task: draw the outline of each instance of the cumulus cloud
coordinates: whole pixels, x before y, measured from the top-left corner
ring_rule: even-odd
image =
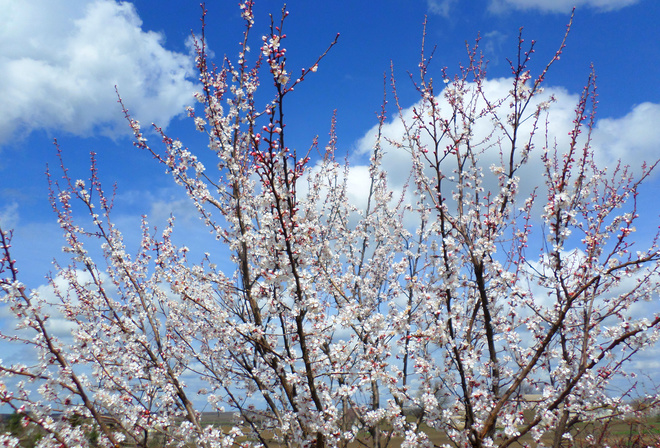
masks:
[[[658,159],[658,142],[660,142],[660,127],[656,124],[660,123],[660,104],[645,102],[634,107],[629,113],[622,117],[601,119],[597,123],[594,135],[594,145],[611,162],[619,159],[626,163],[633,164],[641,160],[652,162]]]
[[[538,10],[542,12],[561,13],[570,12],[573,7],[579,8],[588,7],[595,9],[602,12],[607,12],[621,9],[639,2],[639,0],[556,0],[552,1],[544,0],[491,0],[489,6],[489,10],[493,12],[500,13],[510,9],[525,10]]]
[[[73,321],[64,317],[61,312],[59,306],[61,302],[60,298],[55,291],[55,287],[65,297],[67,302],[78,305],[78,297],[74,294],[70,294],[71,284],[65,277],[60,274],[53,279],[52,284],[43,284],[36,288],[35,292],[38,294],[45,305],[42,309],[49,317],[46,323],[47,328],[51,334],[69,343],[73,330],[77,329],[77,324]],[[76,281],[82,286],[94,289],[94,280],[89,272],[77,269],[75,272]],[[115,289],[113,284],[109,281],[109,277],[105,273],[101,273],[101,279],[107,291],[111,292]]]
[[[132,3],[111,0],[35,0],[28,2],[15,2],[0,0],[0,46],[3,50],[0,60],[0,70],[4,78],[0,88],[0,96],[3,100],[3,113],[0,117],[0,144],[6,143],[12,138],[40,129],[63,131],[82,136],[99,132],[112,137],[129,132],[116,101],[115,84],[134,117],[146,123],[154,122],[164,127],[190,103],[194,85],[190,77],[194,68],[191,56],[170,51],[165,48],[162,34],[143,30],[141,21]]]
[[[622,117],[598,119],[591,137],[596,163],[602,167],[612,166],[620,159],[626,164],[630,164],[634,172],[639,173],[642,161],[651,163],[658,159],[657,144],[660,139],[660,128],[656,125],[660,119],[660,104],[644,103],[634,107],[631,111]],[[537,98],[537,102],[544,101],[553,96],[555,100],[550,107],[547,120],[547,142],[552,146],[556,145],[560,152],[569,145],[570,139],[569,133],[574,127],[575,109],[580,95],[571,93],[561,87],[549,87]],[[400,120],[394,119],[383,126],[381,143],[384,150],[383,167],[387,172],[390,185],[395,191],[400,190],[408,182],[411,165],[409,152],[386,143],[390,141],[402,142],[405,130]],[[533,140],[534,146],[529,163],[518,173],[521,178],[521,192],[529,193],[543,175],[543,165],[541,161],[542,147],[547,143],[543,117],[539,124],[541,128],[537,131]],[[486,80],[483,86],[484,93],[491,101],[506,97],[511,89],[513,80],[509,78]],[[493,123],[488,119],[481,119],[474,124],[472,142],[480,142],[489,137],[493,131]],[[378,129],[374,125],[357,143],[357,153],[363,155],[371,153]],[[491,164],[500,164],[500,152],[497,145],[484,150],[479,156],[480,165],[487,171]],[[356,182],[365,182],[364,178],[365,170],[358,164],[354,164],[350,176],[356,176]],[[413,109],[420,106],[416,104],[402,111],[402,115],[408,124],[413,123]],[[450,111],[449,107],[443,93],[438,96],[441,110]],[[531,130],[532,119],[523,124],[521,135],[527,135]],[[498,137],[497,133],[490,137],[490,142],[496,142]],[[503,116],[508,112],[503,109],[499,115]],[[530,105],[529,111],[534,110],[534,106]]]
[[[67,294],[71,286],[68,280],[60,274],[53,279],[53,283],[42,284],[33,291],[39,296],[40,304],[41,316],[48,316],[46,323],[46,327],[52,335],[66,342],[70,342],[71,338],[72,330],[76,328],[76,323],[66,318],[62,315],[60,307],[61,303],[60,297],[56,294],[54,287],[58,289],[70,303],[77,303],[77,297],[73,294]],[[7,334],[11,334],[8,329],[14,330],[19,321],[9,307],[4,305],[0,307],[0,321]],[[82,286],[90,286],[94,281],[88,271],[76,270],[75,273],[77,280]],[[17,336],[29,339],[34,336],[34,330],[24,328],[15,332]],[[114,285],[110,282],[107,274],[101,273],[101,278],[107,291],[114,291]],[[0,347],[6,350],[8,348]]]

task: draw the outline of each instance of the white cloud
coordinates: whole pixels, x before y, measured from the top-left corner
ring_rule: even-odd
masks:
[[[592,144],[596,163],[601,167],[613,166],[618,159],[630,165],[635,173],[639,174],[641,164],[644,160],[651,163],[659,158],[657,141],[660,141],[660,128],[656,125],[660,120],[660,104],[644,103],[633,108],[631,112],[620,118],[610,118],[597,120],[592,136]],[[552,145],[555,141],[558,149],[561,153],[569,144],[569,133],[574,127],[575,108],[579,99],[579,95],[570,93],[562,87],[547,87],[543,94],[537,97],[537,102],[544,101],[551,95],[555,97],[555,102],[550,105],[547,134],[548,142]],[[384,154],[382,166],[388,174],[390,188],[400,191],[408,180],[411,165],[409,152],[385,143],[386,139],[403,142],[404,128],[398,118],[385,124],[382,129]],[[541,162],[542,148],[545,144],[544,116],[542,117],[534,141],[534,149],[531,154],[529,163],[518,172],[521,179],[521,193],[530,192],[543,176],[543,166]],[[483,88],[486,96],[492,101],[506,97],[512,86],[512,78],[501,78],[485,81]],[[493,130],[493,123],[488,119],[481,119],[474,124],[472,142],[482,142]],[[371,153],[378,127],[374,126],[357,143],[357,152],[363,155]],[[479,155],[481,165],[485,170],[492,164],[499,164],[500,158],[499,148],[494,145]],[[413,108],[420,105],[416,104],[402,111],[402,115],[409,125],[413,122]],[[364,168],[354,162],[350,176],[363,177]],[[450,111],[448,104],[442,93],[438,97],[441,110]],[[531,120],[527,120],[519,134],[525,136],[531,129]],[[490,141],[495,142],[498,134],[494,134]],[[505,116],[509,111],[502,110],[500,115]],[[534,103],[527,110],[534,111]],[[361,191],[365,194],[363,190],[355,190],[356,195]]]
[[[458,1],[456,0],[427,0],[428,9],[430,13],[440,15],[449,19],[451,7]]]
[[[53,279],[53,284],[43,284],[36,288],[35,292],[38,294],[42,304],[42,309],[45,314],[49,316],[46,322],[46,326],[50,333],[64,341],[69,342],[73,331],[78,326],[75,322],[63,316],[60,309],[61,298],[55,292],[55,288],[66,298],[66,302],[70,304],[78,305],[79,303],[77,294],[71,293],[71,282],[60,273]],[[88,287],[93,289],[94,280],[89,272],[83,270],[77,269],[74,271],[76,280],[81,286]],[[105,273],[101,273],[100,276],[106,290],[112,292],[115,288]]]
[[[0,225],[4,231],[8,231],[14,228],[18,225],[19,219],[18,203],[12,201],[12,203],[3,207],[0,207]]]
[[[483,34],[480,45],[489,63],[489,66],[498,65],[502,56],[502,51],[507,39],[507,35],[499,31],[495,30],[484,34]]]
[[[660,158],[659,146],[660,138],[660,104],[646,102],[636,106],[627,114],[620,118],[613,118],[601,119],[597,123],[594,135],[594,145],[609,158],[609,163],[620,159],[624,162],[632,165],[636,164],[641,160],[652,162]]]
[[[41,316],[48,316],[46,323],[46,327],[53,336],[57,337],[66,342],[70,342],[71,334],[72,330],[76,327],[76,323],[64,317],[61,312],[59,305],[61,304],[60,297],[56,294],[53,284],[47,283],[37,287],[34,291],[37,295],[39,307],[41,311]],[[4,321],[2,327],[5,334],[11,334],[11,331],[15,331],[15,327],[19,322],[14,313],[5,303],[0,308],[0,321]],[[54,285],[67,300],[70,303],[77,304],[78,298],[73,294],[69,294],[71,286],[69,281],[61,275],[57,275],[53,280]],[[80,270],[76,270],[75,275],[78,282],[84,286],[88,286],[93,283],[91,275],[86,271]],[[34,330],[25,328],[15,332],[18,336],[30,339],[35,335]],[[106,290],[113,291],[115,287],[108,280],[108,276],[103,273],[100,274]]]
[[[490,0],[489,10],[493,12],[500,13],[510,9],[527,10],[539,10],[543,12],[565,13],[571,11],[573,7],[580,9],[584,7],[590,7],[602,12],[614,11],[638,3],[640,0],[538,0]]]
[[[194,85],[189,78],[194,67],[191,56],[169,51],[163,47],[164,37],[158,33],[141,30],[142,23],[132,3],[111,0],[33,0],[28,2],[0,1],[0,67],[4,79],[0,87],[0,96],[3,100],[3,113],[0,117],[0,144],[7,143],[11,138],[39,129],[63,131],[78,135],[88,135],[96,131],[112,137],[129,132],[118,105],[114,88],[116,84],[133,116],[145,123],[155,122],[164,127],[190,103]]]
[[[175,216],[177,228],[182,225],[189,227],[200,226],[201,223],[199,219],[200,215],[199,211],[195,207],[193,201],[187,197],[178,198],[173,196],[169,200],[161,199],[156,199],[150,202],[150,212],[147,214],[149,221],[160,228],[165,226],[170,216]]]

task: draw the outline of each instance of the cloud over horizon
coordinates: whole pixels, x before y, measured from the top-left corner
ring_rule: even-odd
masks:
[[[163,34],[142,30],[142,23],[133,4],[111,0],[36,0],[28,2],[0,1],[1,45],[0,68],[5,78],[0,88],[4,112],[0,118],[0,145],[8,143],[12,138],[24,136],[35,130],[57,131],[83,136],[99,133],[113,138],[130,132],[118,106],[114,86],[116,85],[132,115],[144,123],[154,122],[164,127],[192,101],[194,86],[191,76],[194,68],[191,56],[170,51],[163,47]]]

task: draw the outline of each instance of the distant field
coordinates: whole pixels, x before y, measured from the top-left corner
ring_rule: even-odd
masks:
[[[562,441],[561,447],[590,447],[609,446],[613,448],[627,448],[660,447],[660,416],[646,419],[634,420],[611,419],[601,422],[579,424],[575,430],[571,431],[572,439],[566,439]],[[10,432],[17,436],[21,439],[21,447],[29,448],[34,447],[42,435],[42,431],[32,425],[25,428],[20,425],[20,419],[13,414],[0,414],[0,433]],[[224,413],[203,413],[202,419],[204,424],[223,427],[229,430],[233,424],[234,418],[234,413],[226,412]],[[436,446],[440,446],[451,443],[446,436],[427,427],[422,427]],[[366,432],[358,436],[359,440],[349,444],[347,448],[368,447],[374,445]],[[525,444],[531,447],[536,446],[530,437],[524,437],[521,442],[510,446],[515,447],[521,447]],[[393,448],[400,447],[403,437],[391,437],[388,446]],[[283,446],[273,442],[273,434],[264,434],[270,448],[278,448]],[[163,446],[163,440],[154,437],[153,443],[149,445],[155,448]],[[546,446],[553,441],[552,433],[543,437]],[[246,436],[238,442],[247,440]],[[126,447],[135,446],[126,443]],[[90,438],[96,437],[90,433]],[[587,438],[593,439],[590,443]]]

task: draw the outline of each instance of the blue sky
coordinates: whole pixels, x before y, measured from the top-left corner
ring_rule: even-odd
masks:
[[[0,105],[0,221],[4,228],[15,228],[14,253],[25,282],[33,288],[41,285],[53,259],[66,260],[60,251],[63,241],[47,199],[46,163],[58,167],[52,139],[57,138],[73,177],[86,177],[90,151],[97,152],[101,176],[109,190],[114,181],[119,185],[115,219],[131,243],[139,232],[139,215],[149,214],[153,223],[162,223],[171,211],[178,213],[178,228],[194,230],[196,222],[180,193],[151,156],[134,148],[113,88],[116,84],[128,108],[144,125],[154,121],[191,148],[204,149],[206,142],[181,113],[197,87],[190,49],[190,31],[200,31],[200,8],[197,1],[177,0],[118,2],[111,0],[0,0]],[[506,59],[515,55],[518,30],[523,25],[526,41],[537,40],[534,68],[546,64],[561,41],[573,4],[578,7],[566,51],[547,77],[547,85],[560,94],[558,107],[570,110],[594,63],[599,84],[599,137],[609,161],[616,155],[634,164],[643,159],[651,161],[660,157],[660,32],[660,1],[648,0],[382,0],[378,2],[295,0],[287,2],[290,15],[286,23],[288,67],[308,67],[339,32],[339,41],[315,74],[296,91],[288,106],[288,135],[293,145],[306,150],[316,134],[325,141],[333,111],[337,110],[339,151],[357,159],[367,136],[372,135],[383,93],[383,73],[389,73],[391,61],[399,83],[402,107],[410,107],[417,101],[406,71],[417,71],[424,16],[428,16],[427,45],[437,45],[431,73],[438,77],[444,65],[452,75],[466,58],[465,41],[472,43],[480,33],[492,80],[511,75]],[[208,1],[207,32],[208,44],[217,57],[236,55],[243,27],[236,1]],[[261,33],[267,32],[269,11],[278,14],[283,4],[270,0],[263,0],[256,5],[253,49],[258,49]],[[657,174],[642,193],[649,228],[657,228],[660,185]]]

